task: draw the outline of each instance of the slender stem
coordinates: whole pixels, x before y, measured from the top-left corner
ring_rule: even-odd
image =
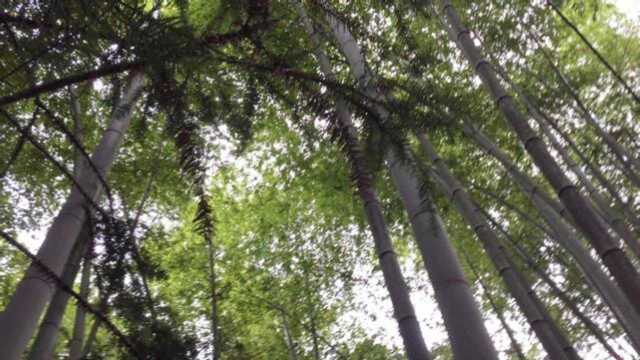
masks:
[[[527,360],[523,352],[520,344],[517,340],[514,332],[508,323],[503,313],[500,309],[490,290],[482,279],[467,252],[463,246],[462,251],[465,261],[471,270],[475,278],[481,286],[483,293],[489,302],[491,307],[498,318],[509,338],[511,343],[511,350],[515,352],[519,360]]]
[[[550,153],[546,145],[529,124],[526,118],[517,107],[513,99],[506,91],[498,79],[490,63],[482,57],[481,53],[474,43],[470,36],[470,31],[465,27],[450,0],[440,0],[443,15],[448,21],[447,31],[456,38],[456,42],[471,66],[478,74],[511,128],[544,176],[554,189],[558,197],[566,207],[577,226],[584,235],[608,269],[635,309],[636,313],[640,313],[640,277],[637,270],[613,237],[609,233],[606,225],[589,202],[585,199],[555,160]]]
[[[43,93],[48,92],[55,91],[74,84],[102,77],[109,75],[123,72],[141,67],[143,63],[141,62],[127,62],[123,63],[105,65],[99,68],[85,72],[33,86],[10,95],[0,97],[0,108],[21,100],[31,98]]]
[[[611,65],[604,57],[581,32],[576,25],[571,22],[563,13],[558,6],[554,4],[553,0],[548,0],[547,3],[559,16],[566,25],[570,27],[589,48],[600,61],[614,76],[618,81],[640,106],[640,98],[631,87],[624,79],[619,72],[616,71]]]

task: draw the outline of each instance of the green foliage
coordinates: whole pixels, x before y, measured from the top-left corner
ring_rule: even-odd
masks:
[[[498,199],[513,205],[534,221],[543,223],[532,204],[495,160],[483,153],[460,129],[464,117],[487,133],[544,192],[550,189],[516,140],[432,13],[414,1],[333,1],[334,14],[346,23],[362,47],[369,68],[378,78],[378,86],[394,100],[380,104],[356,91],[356,82],[331,37],[319,2],[304,2],[335,70],[337,82],[330,82],[319,72],[312,46],[290,1],[206,0],[82,2],[7,2],[3,14],[31,21],[4,21],[0,30],[0,92],[2,96],[104,65],[134,61],[143,63],[148,82],[108,179],[113,202],[100,200],[109,217],[97,217],[93,247],[97,269],[89,302],[104,306],[105,312],[143,352],[159,359],[204,358],[216,349],[222,359],[285,359],[290,355],[285,326],[298,359],[351,359],[401,359],[398,340],[378,339],[361,319],[385,314],[366,314],[355,290],[360,282],[373,289],[378,270],[370,235],[343,147],[337,139],[334,94],[348,102],[398,255],[412,277],[423,277],[403,206],[382,166],[385,148],[400,145],[416,151],[412,133],[427,131],[440,155],[481,206],[497,218],[542,270],[553,273],[574,302],[602,327],[608,339],[620,339],[624,333],[565,252],[541,229]],[[593,130],[583,120],[529,32],[534,32],[599,121],[624,145],[636,153],[639,108],[581,42],[548,8],[526,1],[493,0],[480,3],[455,1],[478,42],[486,48],[486,57],[500,66],[569,134],[590,161],[603,170],[634,212],[638,210],[637,192]],[[0,124],[0,169],[9,169],[0,182],[0,227],[16,234],[42,234],[72,185],[28,140],[9,167],[9,157],[21,136],[4,118]],[[639,25],[602,0],[565,1],[562,8],[620,73],[637,88],[640,51]],[[467,252],[511,322],[523,321],[482,248],[446,196],[432,196],[457,252]],[[98,144],[126,76],[116,74],[76,86],[84,129],[81,145],[90,153]],[[3,108],[25,126],[33,119],[32,133],[50,155],[71,171],[76,152],[61,128],[30,99]],[[546,287],[537,290],[553,316],[585,354],[598,350],[591,335]],[[0,308],[4,307],[28,262],[6,243],[0,243]],[[73,128],[67,88],[39,95],[39,101],[69,129]],[[108,331],[100,330],[91,358],[129,358]],[[544,357],[540,346],[520,328],[518,336],[531,360]],[[449,343],[427,339],[435,359],[453,359]],[[427,160],[419,155],[419,164],[410,164],[424,183],[423,192],[435,194],[435,183],[423,174]],[[379,104],[392,113],[383,125],[371,109]],[[489,322],[497,321],[487,300],[478,299]],[[62,340],[70,334],[72,311],[66,311]],[[537,282],[535,273],[518,260],[526,276]],[[429,317],[427,325],[446,331]],[[56,350],[61,356],[66,350],[61,341]],[[220,332],[215,342],[211,322]],[[384,330],[395,335],[395,326]]]

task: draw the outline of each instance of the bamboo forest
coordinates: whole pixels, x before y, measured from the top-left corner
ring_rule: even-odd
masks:
[[[102,359],[289,360],[640,360],[640,1],[624,0],[2,0],[0,8],[0,360]]]

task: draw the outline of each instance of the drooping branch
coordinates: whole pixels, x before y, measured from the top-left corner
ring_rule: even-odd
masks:
[[[24,276],[17,286],[3,313],[0,323],[0,352],[4,358],[17,358],[24,351],[37,326],[38,319],[54,290],[42,276],[41,268],[33,262],[27,269]],[[44,241],[38,252],[38,258],[57,274],[61,273],[75,241],[88,215],[88,210],[99,198],[102,192],[100,184],[90,171],[80,177],[79,184],[73,178],[74,186],[50,226]],[[130,124],[135,103],[141,92],[144,82],[143,73],[136,72],[131,74],[128,86],[118,101],[116,109],[111,115],[108,128],[104,132],[99,144],[94,151],[93,158],[100,169],[106,174],[114,163],[121,141]],[[16,127],[16,123],[6,111],[0,110]],[[65,168],[61,166],[61,170],[66,172]],[[21,128],[17,123],[17,129]]]
[[[92,80],[109,75],[136,69],[141,67],[145,64],[139,60],[132,62],[126,62],[115,64],[110,64],[102,66],[96,69],[47,82],[19,91],[11,95],[0,97],[0,107],[6,106],[21,100],[31,98],[43,93],[55,91],[68,86],[88,80]]]
[[[66,178],[70,180],[75,187],[93,209],[94,209],[106,218],[110,218],[111,216],[108,211],[104,210],[85,190],[73,174],[48,151],[26,128],[21,126],[12,116],[2,109],[0,107],[0,112],[21,134],[24,137],[37,149],[42,153],[44,157],[52,163]]]
[[[111,189],[107,182],[87,151],[84,147],[82,143],[78,138],[64,123],[65,122],[55,114],[40,100],[36,98],[35,102],[37,107],[38,108],[42,109],[47,116],[54,124],[67,138],[72,144],[82,160],[82,162],[86,164],[96,176],[104,190],[109,203],[110,212],[114,214],[113,199]]]
[[[11,167],[20,155],[27,140],[27,136],[21,133],[4,167],[0,173],[0,179],[4,178],[10,170]],[[36,109],[33,114],[32,117],[26,127],[24,127],[24,133],[30,133],[33,126],[37,120],[38,116],[39,109]]]

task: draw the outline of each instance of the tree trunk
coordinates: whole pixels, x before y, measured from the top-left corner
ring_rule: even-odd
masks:
[[[417,134],[424,152],[433,163],[440,181],[436,181],[440,186],[444,195],[454,203],[462,216],[481,242],[485,250],[529,324],[535,333],[551,359],[579,359],[572,346],[566,348],[562,345],[569,342],[561,333],[559,339],[550,325],[551,319],[544,308],[539,309],[534,299],[536,295],[531,287],[507,257],[495,233],[489,226],[469,195],[461,185],[459,181],[453,176],[444,162],[439,156],[425,135]]]
[[[566,146],[562,146],[559,140],[549,128],[553,121],[547,117],[524,91],[521,87],[517,84],[504,72],[499,69],[495,69],[500,75],[514,90],[525,104],[529,113],[532,117],[539,125],[545,135],[549,140],[555,150],[558,152],[565,163],[576,175],[585,188],[587,192],[594,201],[601,212],[603,218],[627,244],[627,245],[635,255],[640,257],[640,244],[631,231],[625,223],[621,215],[614,209],[609,204],[602,193],[598,190],[588,178],[583,170],[570,156]],[[608,182],[600,172],[599,169],[595,168],[575,146],[572,141],[568,141],[567,146],[574,148],[578,155],[600,180],[613,194],[614,199],[623,210],[627,208],[620,198],[617,192]],[[634,224],[640,224],[637,217],[633,214],[625,213]]]
[[[565,24],[571,28],[600,61],[612,74],[616,79],[625,89],[632,97],[636,103],[640,105],[640,97],[613,67],[609,63],[603,56],[591,43],[571,21],[565,16],[557,5],[555,5],[553,1],[548,1],[547,3],[560,17]]]
[[[61,324],[70,295],[67,292],[57,289],[49,305],[44,318],[41,323],[38,333],[29,353],[29,359],[34,360],[49,359],[53,356]],[[63,280],[69,287],[73,287],[74,282],[81,264],[82,260],[88,249],[91,233],[90,222],[86,221],[78,239],[74,245],[72,252],[67,261],[63,275]],[[74,124],[74,136],[81,145],[84,138],[84,128],[82,122],[80,105],[74,90],[71,86],[69,89],[69,104],[71,116]],[[77,148],[74,155],[73,176],[77,179],[87,167],[87,161]]]
[[[309,330],[312,336],[314,360],[321,360],[320,350],[319,345],[317,329],[315,323],[314,316],[311,316],[310,323],[310,328]]]
[[[592,174],[604,189],[605,188],[609,194],[614,200],[618,207],[622,209],[628,220],[633,224],[636,229],[640,229],[640,220],[634,210],[629,207],[632,205],[623,201],[617,189],[591,161],[587,157],[577,146],[565,131],[564,131],[551,119],[543,115],[544,119],[562,138],[579,158],[589,169]]]
[[[454,250],[451,245],[443,224],[432,201],[420,194],[420,184],[412,169],[399,156],[391,146],[385,153],[385,161],[404,205],[414,233],[414,237],[421,252],[422,258],[434,289],[436,299],[443,316],[455,357],[461,359],[497,359],[497,353],[486,329],[480,312]],[[328,12],[326,17],[335,38],[351,69],[353,76],[357,79],[360,89],[369,97],[376,100],[385,100],[385,94],[379,92],[372,80],[371,74],[367,71],[363,56],[357,43],[345,25]],[[382,106],[375,106],[374,109],[378,117],[384,122],[390,115]]]
[[[90,330],[83,348],[82,353],[81,359],[88,356],[91,353],[93,345],[96,339],[98,330],[100,325],[100,321],[98,319],[94,319],[94,321]]]
[[[627,245],[630,251],[640,258],[640,244],[625,222],[622,216],[614,209],[609,204],[609,203],[594,185],[593,185],[579,165],[573,161],[565,148],[561,145],[559,141],[550,130],[547,123],[543,119],[534,117],[539,124],[545,135],[566,164],[574,173],[585,188],[587,192],[593,200],[605,221],[624,241]]]
[[[53,285],[37,264],[31,264],[18,286],[5,310],[0,317],[0,358],[10,360],[18,359],[26,347],[37,325],[38,319],[46,304],[51,298],[55,289]],[[69,196],[50,228],[45,239],[37,255],[41,262],[58,275],[62,273],[64,264],[68,257],[81,229],[87,218],[85,209],[88,205],[88,201],[77,188],[73,187]],[[92,160],[104,177],[113,161],[119,144],[130,122],[134,103],[140,93],[144,76],[140,73],[134,73],[126,90],[112,115],[109,127],[105,132],[101,141],[94,153]],[[102,188],[96,174],[86,168],[86,174],[79,179],[84,192],[94,201],[99,198]]]
[[[640,167],[640,161],[634,157],[631,153],[613,138],[598,122],[582,100],[579,95],[576,89],[574,89],[569,80],[556,65],[550,55],[542,45],[540,40],[534,33],[529,32],[531,36],[535,41],[540,51],[547,62],[562,84],[574,100],[575,103],[582,113],[585,120],[596,132],[602,139],[618,160],[623,165],[623,171],[632,182],[638,187],[640,187],[640,178],[636,172]]]
[[[636,349],[640,351],[640,316],[631,303],[626,297],[604,272],[600,266],[592,257],[568,225],[561,220],[559,214],[540,196],[540,192],[535,188],[524,174],[518,173],[515,167],[504,153],[483,134],[476,129],[467,127],[464,132],[489,154],[495,157],[509,172],[516,183],[527,196],[555,235],[553,238],[574,257],[586,278],[590,280],[593,286],[600,294],[604,302],[608,304],[614,314],[631,339]]]
[[[473,42],[467,29],[463,27],[459,17],[450,0],[441,0],[442,9],[450,25],[447,30],[456,36],[458,45],[470,63],[475,69],[525,148],[543,174],[556,191],[558,196],[571,214],[579,228],[585,235],[600,257],[629,299],[636,311],[640,311],[640,278],[636,269],[616,242],[608,233],[605,225],[591,205],[579,192],[566,176],[548,151],[545,144],[535,133],[498,80],[488,61],[484,60]]]
[[[498,318],[509,338],[511,343],[511,352],[515,352],[519,360],[527,360],[520,345],[515,336],[513,329],[509,325],[502,311],[500,310],[489,289],[482,280],[479,273],[476,269],[468,255],[463,248],[463,253],[467,264],[483,290],[483,293],[489,302],[491,307]]]
[[[148,179],[141,200],[137,207],[133,220],[129,229],[129,236],[128,241],[130,241],[132,249],[132,255],[137,267],[139,280],[142,285],[144,295],[151,317],[154,322],[158,321],[157,311],[156,310],[150,289],[147,275],[143,268],[144,268],[142,256],[140,254],[140,246],[136,240],[135,232],[137,227],[146,202],[151,192],[152,186],[155,179],[154,175],[155,169]],[[129,212],[126,208],[126,203],[122,202],[125,209],[125,213],[128,217]]]
[[[60,327],[70,295],[67,292],[57,289],[48,307],[28,356],[28,360],[48,360],[53,357]],[[72,287],[77,274],[90,237],[90,229],[86,225],[82,230],[81,234],[73,249],[68,261],[63,272],[62,279],[68,286]]]
[[[305,329],[311,336],[312,340],[312,344],[313,356],[314,360],[321,360],[319,339],[316,321],[317,310],[311,300],[313,292],[318,292],[315,290],[317,287],[310,283],[309,279],[310,273],[305,269],[303,269],[304,290],[305,304],[307,309],[306,311],[308,315],[309,319],[309,326],[305,325],[303,321],[301,324]]]
[[[396,320],[398,323],[407,356],[411,360],[428,360],[432,358],[425,344],[419,324],[410,298],[410,294],[394,252],[377,194],[372,185],[373,180],[367,168],[365,158],[358,140],[358,136],[351,119],[351,115],[344,101],[336,96],[335,100],[338,124],[356,183],[358,193],[362,199],[370,229],[372,233],[386,286],[389,292]],[[296,1],[295,3],[302,19],[306,30],[309,34],[315,48],[317,57],[322,71],[328,79],[334,77],[327,57],[320,49],[320,42],[313,28],[313,24],[307,16],[303,6]]]
[[[297,356],[296,347],[291,334],[288,322],[286,316],[286,312],[281,312],[281,316],[283,329],[285,337],[285,342],[287,347],[289,360],[297,360]]]
[[[85,309],[77,305],[72,338],[69,345],[69,360],[79,360],[82,356],[82,350],[85,332]],[[91,272],[91,265],[90,258],[87,256],[84,261],[80,287],[80,296],[85,299],[88,299],[89,291]]]
[[[495,220],[491,219],[494,225],[500,228],[501,231],[513,246],[517,255],[550,287],[552,291],[565,305],[573,313],[576,318],[580,320],[589,331],[600,343],[611,356],[613,359],[622,360],[622,357],[607,343],[605,336],[597,324],[593,322],[590,318],[581,311],[575,303],[544,270],[540,269],[534,261],[529,257],[524,249],[508,233],[502,226],[498,224]],[[490,215],[484,213],[487,217]]]
[[[69,359],[72,360],[80,359],[81,355],[82,344],[84,336],[85,318],[85,309],[78,305],[76,308],[76,315],[74,323],[73,333],[69,348]],[[84,131],[82,123],[80,104],[74,90],[71,86],[69,90],[71,103],[70,105],[71,113],[75,126],[74,132],[77,140],[82,142],[84,135]],[[90,250],[88,246],[84,254],[83,272],[82,272],[79,295],[84,299],[88,299],[91,273],[91,261],[89,255]],[[76,151],[74,168],[80,169],[85,167],[85,160],[82,156],[79,151]]]
[[[211,354],[212,360],[220,360],[220,345],[221,345],[219,329],[217,293],[215,265],[215,249],[210,234],[206,238],[208,250],[208,266],[210,294],[210,303],[211,307],[210,320],[209,318],[212,337],[212,352]]]
[[[629,204],[625,203],[620,196],[618,189],[611,184],[597,167],[587,157],[578,147],[565,131],[558,126],[554,121],[541,110],[535,99],[530,96],[517,84],[509,77],[509,75],[498,66],[493,68],[514,90],[525,104],[529,113],[538,122],[543,121],[547,126],[550,126],[559,134],[569,147],[587,167],[597,181],[606,190],[626,216],[628,221],[633,224],[636,229],[640,229],[640,218],[629,208]],[[544,86],[549,87],[548,82],[538,74],[534,73],[526,68],[522,68],[525,72],[534,77]],[[516,51],[523,59],[528,56],[520,51]],[[497,59],[492,56],[492,61],[499,65]],[[574,109],[580,113],[580,109]]]

